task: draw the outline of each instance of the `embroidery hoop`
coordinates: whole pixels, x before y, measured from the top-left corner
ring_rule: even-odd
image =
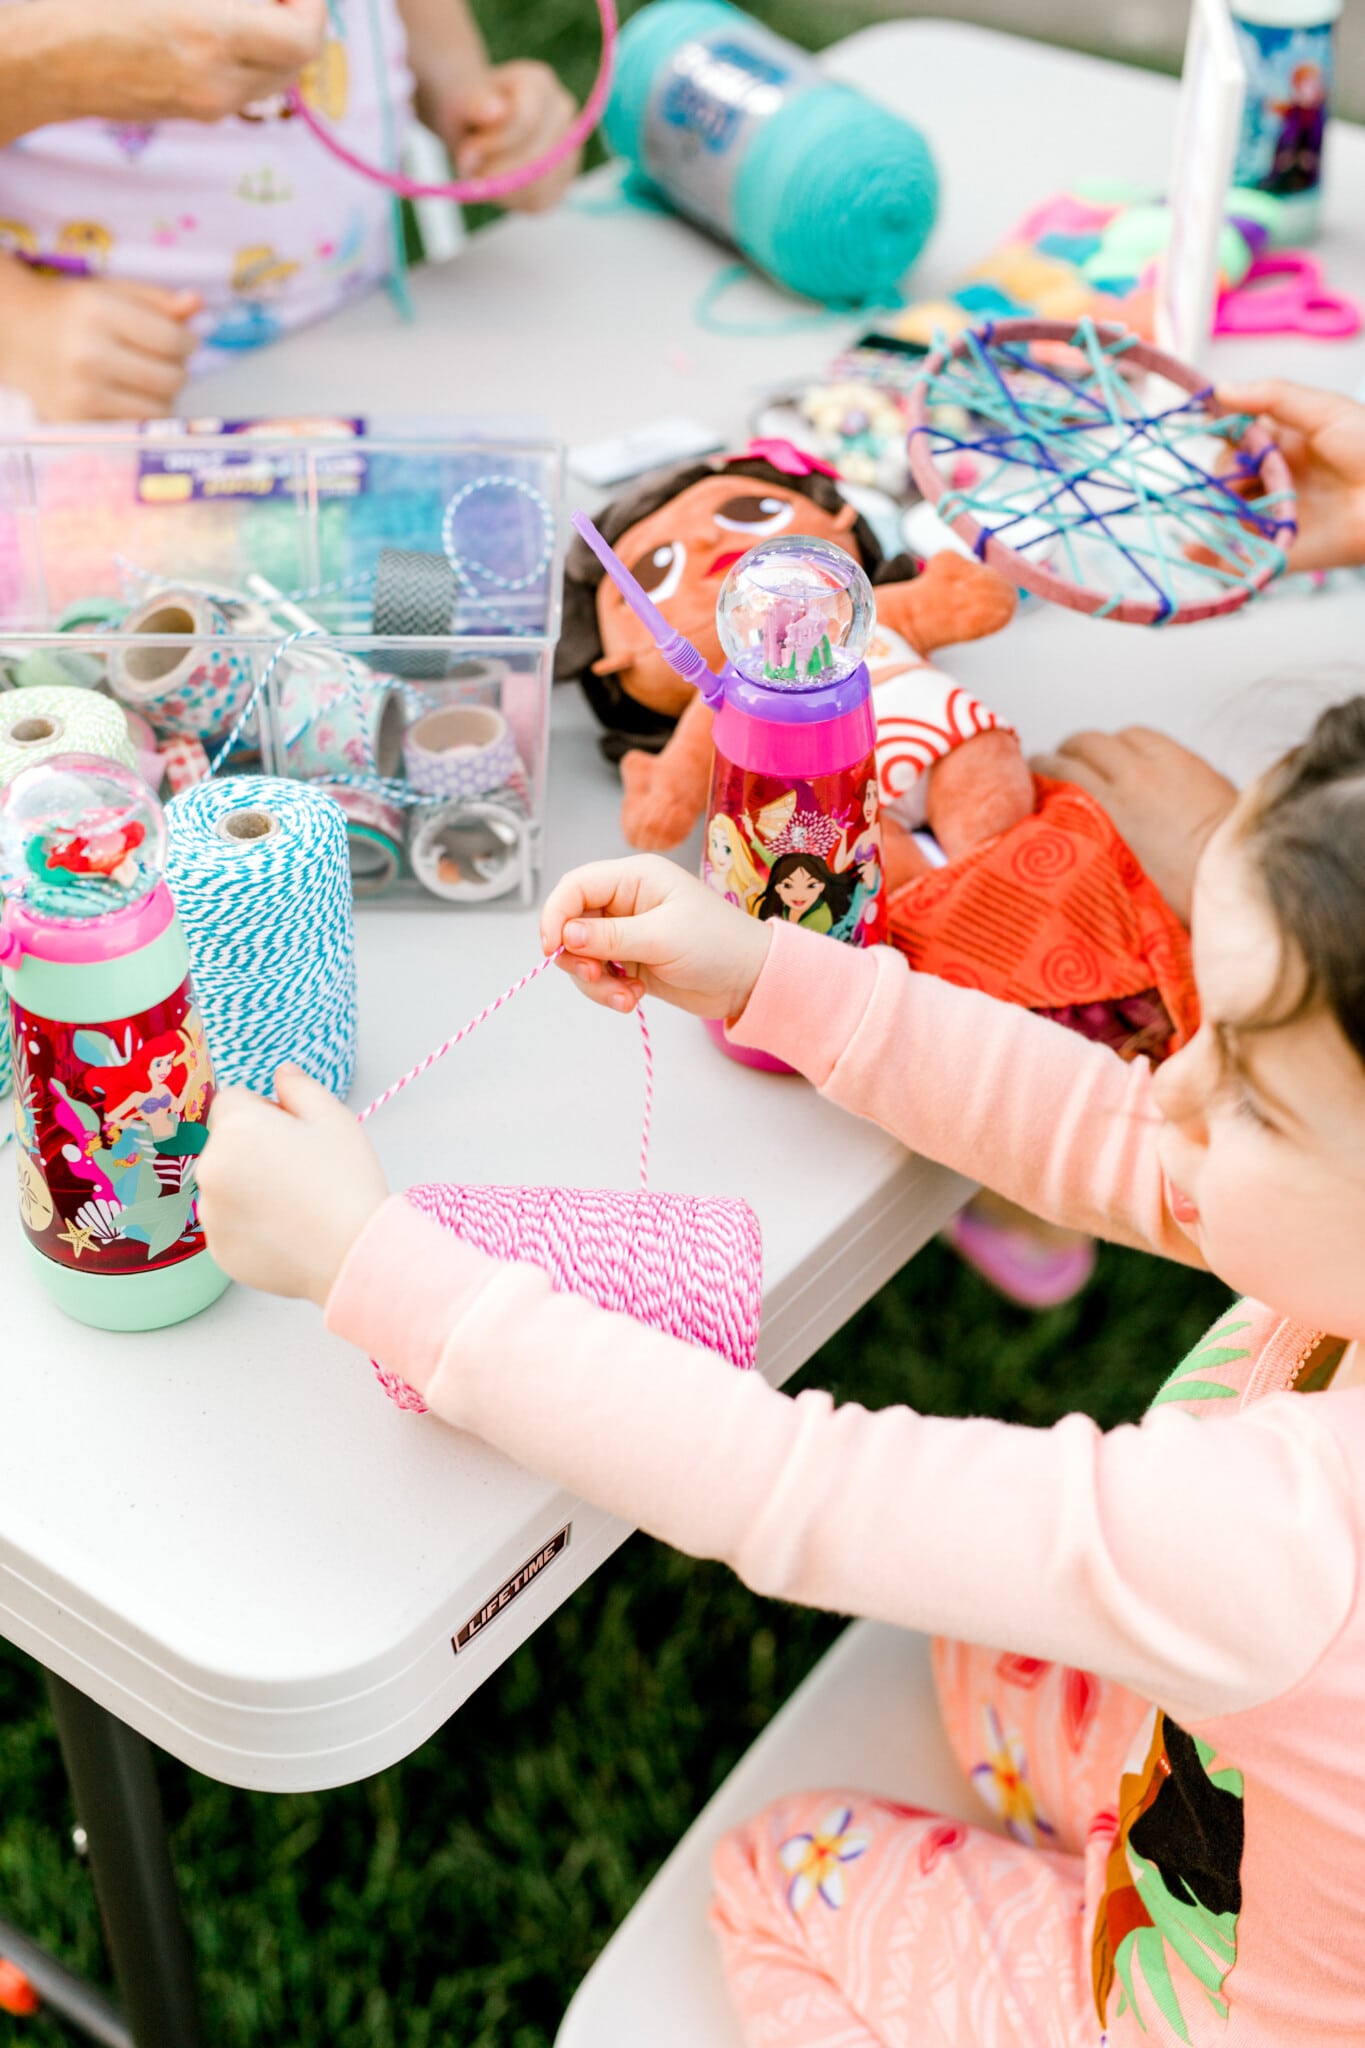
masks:
[[[588,99],[565,134],[538,158],[516,170],[491,177],[432,182],[417,181],[364,158],[348,148],[309,107],[298,85],[290,86],[287,95],[288,106],[329,153],[353,171],[404,199],[436,198],[468,203],[497,202],[545,177],[583,143],[597,125],[605,109],[611,88],[618,26],[614,0],[597,0],[602,32],[602,46],[598,73]]]
[[[1068,609],[1142,625],[1183,624],[1236,611],[1283,569],[1285,547],[1297,529],[1294,489],[1285,458],[1261,424],[1220,407],[1205,376],[1117,325],[1097,325],[1088,318],[1079,323],[1023,319],[988,323],[936,348],[909,397],[911,471],[924,496],[979,557],[1016,584]],[[1086,547],[1123,562],[1151,594],[1131,595],[1084,580],[1072,536],[1082,532]],[[1229,442],[1238,460],[1230,478],[1211,471],[1184,452],[1180,442],[1212,433]],[[1078,351],[1089,367],[1079,379],[1027,353],[1035,341]],[[963,456],[981,458],[989,473],[973,487],[952,488],[940,459],[955,469]],[[1188,398],[1149,413],[1139,403],[1152,377],[1164,380]],[[1065,571],[1040,555],[1040,543],[1057,543]],[[1187,579],[1207,594],[1183,597],[1177,584]],[[1261,495],[1248,499],[1238,490],[1256,479]],[[948,423],[953,407],[968,416],[961,426]],[[1147,374],[1135,385],[1118,366]],[[1218,421],[1245,423],[1219,433]]]

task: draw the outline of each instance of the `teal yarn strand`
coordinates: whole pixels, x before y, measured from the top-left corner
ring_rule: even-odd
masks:
[[[684,213],[705,217],[692,181],[697,163],[712,174],[733,145],[725,232],[750,262],[788,289],[830,306],[850,308],[899,303],[901,282],[927,241],[938,207],[938,178],[928,144],[913,126],[847,85],[802,76],[810,60],[724,0],[655,0],[627,22],[619,44],[617,74],[604,125],[612,147]],[[697,119],[671,128],[680,137],[678,165],[661,171],[647,162],[652,100],[678,50],[699,41],[728,48],[733,62],[753,65],[755,79],[789,59],[797,81],[793,92],[728,144],[719,143],[726,108],[717,102],[715,127],[708,128],[704,71],[690,82]]]

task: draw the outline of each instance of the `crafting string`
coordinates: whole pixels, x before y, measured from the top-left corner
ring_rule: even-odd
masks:
[[[372,1101],[358,1116],[358,1122],[363,1123],[442,1059],[483,1023],[534,981],[559,959],[565,950],[562,944],[497,997],[458,1031],[433,1050]],[[644,1108],[640,1155],[640,1184],[642,1191],[648,1188],[648,1165],[653,1103],[653,1063],[652,1044],[642,1001],[635,1007],[640,1026],[645,1068]]]
[[[1136,337],[1127,335],[1105,342],[1087,317],[1072,338],[1087,363],[1085,378],[1069,375],[1018,346],[994,339],[991,325],[967,336],[965,355],[946,354],[940,371],[926,376],[926,422],[916,429],[935,456],[979,457],[982,472],[967,486],[945,493],[936,509],[949,522],[966,512],[979,527],[978,554],[992,538],[1022,554],[1034,554],[1057,542],[1072,581],[1087,588],[1096,565],[1084,562],[1077,541],[1088,539],[1112,559],[1099,572],[1109,576],[1120,563],[1152,595],[1159,624],[1180,611],[1182,585],[1212,582],[1222,588],[1253,588],[1284,563],[1284,543],[1294,527],[1277,512],[1282,494],[1267,491],[1248,499],[1239,488],[1258,472],[1258,461],[1238,451],[1229,475],[1210,469],[1190,451],[1193,443],[1238,440],[1250,423],[1242,414],[1217,418],[1207,412],[1208,389],[1149,413],[1118,365]],[[1120,589],[1100,609],[1101,616],[1125,601]]]
[[[547,573],[553,560],[556,534],[554,514],[543,494],[534,486],[511,474],[475,479],[456,492],[446,504],[442,522],[442,548],[465,601],[485,611],[490,619],[513,633],[522,630],[496,604],[489,591],[512,596],[535,587]],[[538,515],[540,528],[540,550],[531,567],[518,577],[510,577],[467,554],[458,541],[459,514],[476,494],[491,489],[505,489],[524,495]],[[481,581],[488,586],[487,591],[479,589]]]

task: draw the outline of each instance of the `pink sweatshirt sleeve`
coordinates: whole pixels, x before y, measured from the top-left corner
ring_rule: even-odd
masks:
[[[1075,1664],[1116,1678],[1190,1723],[1276,1698],[1308,1671],[1347,1617],[1355,1583],[1356,1547],[1346,1460],[1325,1417],[1328,1403],[1365,1399],[1365,1392],[1271,1399],[1215,1427],[1169,1408],[1106,1436],[1080,1416],[1039,1432],[983,1420],[939,1420],[898,1408],[872,1414],[814,1391],[792,1398],[700,1351],[553,1289],[540,1269],[490,1259],[393,1197],[354,1245],[327,1304],[328,1326],[416,1384],[437,1414],[612,1513],[693,1555],[727,1561],[755,1591]]]
[[[1108,1050],[1047,1019],[910,969],[903,957],[887,947],[858,951],[792,925],[776,924],[767,961],[742,1018],[729,1031],[738,1044],[762,1047],[798,1069],[832,1100],[885,1128],[910,1148],[954,1169],[1048,1219],[1197,1266],[1204,1264],[1198,1247],[1174,1219],[1156,1151],[1150,1065],[1144,1058],[1125,1064]]]

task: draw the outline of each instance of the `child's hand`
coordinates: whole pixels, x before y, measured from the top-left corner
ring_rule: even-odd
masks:
[[[55,421],[144,419],[170,413],[185,380],[187,365],[197,343],[188,323],[203,303],[197,292],[104,279],[65,279],[30,272],[12,258],[0,258],[0,381],[26,393],[41,419]]]
[[[278,1106],[240,1087],[219,1092],[210,1111],[210,1140],[198,1162],[200,1213],[210,1254],[231,1277],[266,1292],[306,1297],[323,1306],[349,1247],[389,1192],[379,1160],[353,1115],[319,1084],[294,1066],[281,1066],[275,1077]]]
[[[541,938],[547,954],[564,945],[563,967],[576,976],[584,992],[594,1001],[628,1012],[645,994],[658,995],[680,1008],[703,1017],[732,1020],[742,1013],[762,968],[772,938],[768,925],[749,917],[662,856],[640,856],[585,865],[562,878],[541,911]]]
[[[1365,406],[1340,394],[1276,379],[1251,384],[1219,386],[1216,395],[1221,404],[1262,417],[1287,460],[1298,496],[1298,536],[1287,554],[1290,571],[1310,571],[1365,564]]]
[[[453,95],[445,109],[445,136],[460,178],[493,178],[517,169],[539,158],[567,132],[577,111],[573,99],[552,70],[542,63],[526,60],[493,66],[482,83]],[[574,151],[541,179],[508,195],[501,203],[510,209],[531,212],[546,211],[558,202],[580,167],[581,151]]]
[[[1158,731],[1133,726],[1115,735],[1084,731],[1065,740],[1054,754],[1036,757],[1030,764],[1043,775],[1076,785],[1088,792],[1102,807],[1157,889],[1188,927],[1194,871],[1206,840],[1237,801],[1237,787],[1199,756]]]

